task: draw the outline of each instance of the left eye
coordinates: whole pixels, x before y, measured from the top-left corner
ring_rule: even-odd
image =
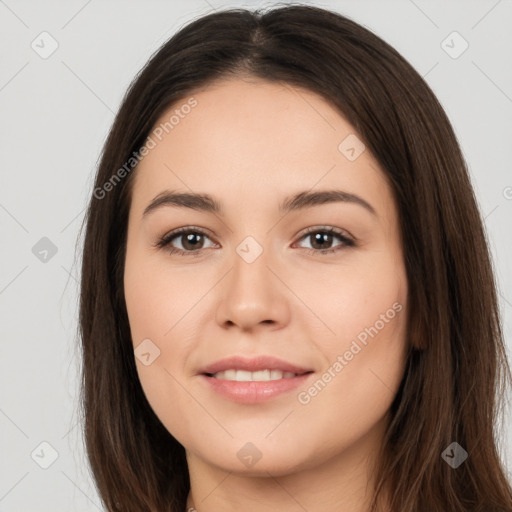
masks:
[[[301,236],[300,240],[311,240],[314,245],[331,244],[334,237],[341,241],[341,243],[333,248],[312,248],[307,251],[312,254],[316,253],[325,254],[332,253],[342,249],[345,247],[351,247],[355,245],[354,240],[350,238],[343,233],[332,227],[327,228],[310,228],[306,233]]]

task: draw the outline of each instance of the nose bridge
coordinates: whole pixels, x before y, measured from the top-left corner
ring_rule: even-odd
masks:
[[[283,315],[287,310],[283,293],[283,286],[271,270],[273,258],[270,247],[266,247],[252,236],[247,236],[236,246],[232,261],[232,270],[226,280],[222,301],[218,308],[218,321],[224,323],[229,321],[246,329],[259,323],[271,321],[280,323],[284,320]]]
[[[271,264],[271,252],[269,247],[264,245],[253,236],[249,235],[242,240],[235,249],[235,254],[233,260],[233,271],[230,280],[230,288],[233,293],[238,293],[242,292],[246,300],[258,294],[269,292],[269,288],[273,288],[275,284],[271,282],[272,274],[268,268]]]

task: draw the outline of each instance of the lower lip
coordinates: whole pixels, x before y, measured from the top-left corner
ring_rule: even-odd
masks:
[[[228,399],[238,403],[251,404],[261,403],[271,399],[279,395],[295,389],[305,382],[313,373],[307,373],[296,377],[286,378],[270,381],[234,381],[216,378],[205,375],[201,375],[202,378],[215,392]]]

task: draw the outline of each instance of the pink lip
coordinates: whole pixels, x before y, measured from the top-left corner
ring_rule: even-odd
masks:
[[[303,384],[314,372],[271,356],[260,356],[250,359],[239,356],[234,356],[220,360],[201,369],[199,373],[202,380],[214,391],[224,397],[237,403],[252,404],[260,403],[271,399],[276,396],[294,389]],[[270,381],[232,381],[224,379],[218,379],[211,375],[229,369],[245,370],[251,372],[268,369],[296,373],[298,376]]]
[[[206,375],[200,376],[213,390],[222,396],[237,403],[250,404],[254,404],[264,402],[271,399],[280,394],[294,389],[305,382],[314,373],[307,373],[291,378],[286,378],[270,381],[232,381],[213,377]]]
[[[239,369],[253,372],[256,371],[268,369],[273,370],[280,370],[284,372],[290,372],[300,374],[305,373],[312,370],[297,366],[280,359],[270,356],[258,356],[254,358],[247,358],[240,356],[232,356],[213,363],[199,370],[199,374],[212,374],[230,369]]]

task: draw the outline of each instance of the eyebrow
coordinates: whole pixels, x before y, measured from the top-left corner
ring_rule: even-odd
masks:
[[[357,195],[339,190],[314,191],[316,192],[306,191],[300,192],[292,196],[286,197],[279,207],[279,213],[283,215],[290,212],[297,211],[321,205],[338,202],[355,204],[364,208],[377,217],[375,209],[366,201]],[[200,212],[213,213],[220,216],[224,216],[222,205],[209,194],[189,193],[181,193],[170,191],[164,191],[156,196],[145,209],[142,216],[145,217],[150,213],[164,206],[169,206],[192,209]]]

